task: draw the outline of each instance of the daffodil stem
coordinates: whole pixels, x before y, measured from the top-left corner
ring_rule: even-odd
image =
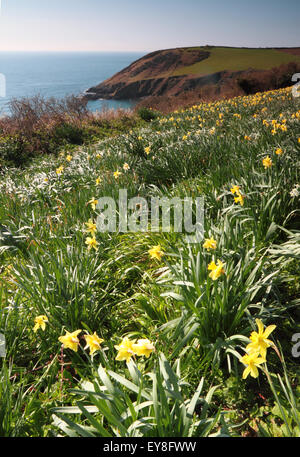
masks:
[[[286,415],[283,409],[278,396],[270,375],[268,371],[267,364],[265,364],[265,367],[263,371],[264,371],[266,375],[270,386],[274,396],[279,408],[288,431],[290,437],[292,437],[292,433],[290,429]]]
[[[62,402],[63,390],[63,382],[64,378],[63,380],[64,364],[64,360],[63,345],[61,345],[61,355],[60,359],[61,367],[61,381],[60,388],[61,400]]]

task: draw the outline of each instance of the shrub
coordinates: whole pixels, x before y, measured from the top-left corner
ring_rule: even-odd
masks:
[[[138,109],[137,113],[139,117],[143,120],[147,122],[150,122],[158,117],[158,113],[155,112],[149,108],[143,107],[142,107]]]

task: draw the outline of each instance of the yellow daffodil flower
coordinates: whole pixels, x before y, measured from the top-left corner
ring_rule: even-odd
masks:
[[[215,250],[217,247],[217,242],[213,237],[210,239],[206,239],[204,245],[203,243],[203,247],[209,251],[211,249]]]
[[[155,348],[152,342],[151,342],[147,339],[141,339],[139,340],[138,340],[137,344],[133,344],[133,349],[134,353],[138,356],[145,356],[147,359],[155,349]]]
[[[244,198],[245,198],[242,194],[238,193],[238,197],[235,197],[235,203],[240,203],[241,206],[244,206]]]
[[[92,249],[96,249],[94,250],[98,251],[98,244],[99,244],[96,239],[95,237],[88,237],[86,240],[85,244],[88,245],[88,250],[90,251]]]
[[[33,329],[34,332],[36,333],[39,328],[42,328],[43,332],[44,331],[46,327],[46,323],[48,322],[48,317],[44,315],[39,315],[41,316],[38,316],[34,319],[35,325]]]
[[[131,167],[127,164],[129,163],[125,163],[123,166],[124,171],[128,171],[130,168]]]
[[[120,345],[115,346],[115,347],[118,351],[116,358],[117,361],[122,361],[126,360],[127,364],[131,358],[131,357],[135,355],[135,353],[133,349],[133,345],[135,344],[135,340],[131,341],[128,337],[124,337]]]
[[[56,169],[56,173],[58,176],[62,174],[64,170],[64,168],[65,167],[61,166],[60,167]]]
[[[252,332],[250,337],[251,343],[245,348],[249,353],[254,352],[258,352],[264,359],[266,358],[267,348],[273,344],[271,340],[267,339],[270,334],[275,330],[276,326],[272,325],[268,326],[264,331],[264,325],[260,319],[256,319],[256,323],[258,327],[258,332]]]
[[[240,186],[236,185],[232,188],[231,189],[231,193],[233,194],[237,194],[235,193],[239,194],[240,188]]]
[[[150,153],[151,147],[149,146],[150,147],[145,147],[145,149],[144,150],[147,155],[151,154]]]
[[[270,157],[268,156],[264,159],[263,160],[263,166],[266,168],[264,169],[270,168],[273,164],[273,163]]]
[[[90,350],[90,355],[93,355],[93,353],[101,349],[100,348],[101,342],[105,341],[97,336],[96,332],[92,335],[85,335],[85,339],[87,344],[84,349],[89,348]]]
[[[121,172],[117,170],[118,171],[114,172],[114,178],[116,179],[120,178],[119,177],[122,173]]]
[[[151,258],[156,258],[157,260],[161,260],[162,256],[164,256],[164,252],[161,250],[161,246],[159,245],[157,246],[155,246],[148,251],[149,254]]]
[[[100,177],[98,177],[95,182],[96,182],[96,185],[99,185],[102,181]]]
[[[283,154],[283,150],[281,148],[277,148],[275,152],[277,155],[282,155]]]
[[[212,272],[209,275],[210,278],[215,281],[216,280],[223,274],[225,274],[224,265],[222,262],[223,261],[218,260],[217,264],[217,266],[213,260],[210,264],[209,263],[208,270]]]
[[[96,207],[98,203],[98,199],[97,201],[95,198],[91,198],[93,199],[89,201],[88,204],[90,204],[92,207],[95,212]]]
[[[70,161],[71,163],[72,157],[71,155],[67,155],[66,158],[66,159],[69,163]]]
[[[97,227],[95,223],[94,223],[92,219],[91,219],[86,223],[85,224],[87,227],[86,231],[84,232],[89,233],[94,236],[97,231]]]
[[[76,332],[71,333],[67,331],[65,335],[58,338],[58,340],[62,343],[64,348],[69,348],[74,351],[77,352],[79,343],[78,334],[81,333],[81,330],[74,331]]]
[[[248,365],[245,369],[243,373],[243,379],[246,379],[249,374],[254,378],[257,378],[259,374],[258,371],[257,366],[267,361],[263,358],[261,356],[260,358],[258,352],[254,352],[250,354],[247,354],[244,356],[240,358],[240,362],[244,364],[244,365]]]

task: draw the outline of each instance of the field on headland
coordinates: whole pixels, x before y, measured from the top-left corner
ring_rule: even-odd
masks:
[[[174,72],[172,76],[188,74],[200,75],[204,75],[226,70],[229,71],[239,71],[246,70],[250,68],[258,70],[267,70],[293,61],[300,63],[300,55],[295,55],[275,49],[254,49],[217,47],[211,49],[209,57],[206,59],[193,65],[184,67]]]
[[[45,155],[34,159],[22,169],[2,167],[0,187],[0,334],[5,335],[6,355],[0,359],[0,436],[119,436],[123,437],[254,436],[300,436],[299,392],[299,321],[300,263],[299,198],[300,102],[288,88],[213,103],[203,103],[165,115],[145,110],[143,117],[152,121],[143,127],[130,127],[122,134],[53,155]],[[150,204],[152,198],[203,197],[205,205],[204,239],[194,244],[187,243],[185,233],[177,233],[172,225],[170,232],[152,232],[150,224],[145,231],[101,233],[96,224],[101,197],[110,197],[118,202],[120,189],[126,189],[128,198],[143,197]],[[131,217],[141,208],[132,207]]]

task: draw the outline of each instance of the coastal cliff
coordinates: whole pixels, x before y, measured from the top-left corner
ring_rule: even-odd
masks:
[[[300,64],[300,48],[274,48],[258,49],[203,46],[192,48],[179,48],[152,52],[141,58],[110,78],[96,86],[89,88],[84,95],[88,100],[105,99],[142,99],[146,97],[159,97],[163,96],[176,97],[186,93],[201,91],[214,88],[215,92],[221,93],[224,87],[236,87],[243,93],[248,86],[245,80],[252,80],[252,85],[255,78],[259,81],[266,80],[262,87],[253,87],[253,91],[272,89],[287,85],[290,81],[290,73],[286,77],[286,81],[277,84],[271,81],[275,69],[282,66],[291,68],[288,73],[296,70]],[[239,82],[244,81],[244,88]],[[290,67],[292,62],[295,67]]]

